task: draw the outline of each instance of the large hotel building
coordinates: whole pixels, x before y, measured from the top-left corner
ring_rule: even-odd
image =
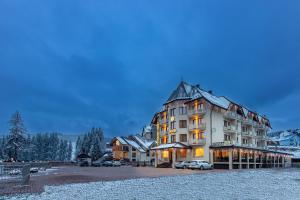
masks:
[[[155,151],[155,166],[169,163],[173,168],[175,162],[187,160],[205,160],[214,164],[215,167],[226,168],[230,169],[239,168],[282,167],[288,165],[290,159],[290,155],[268,150],[266,149],[267,139],[267,132],[271,127],[269,119],[265,116],[250,110],[245,107],[222,96],[216,96],[210,91],[203,90],[199,85],[191,85],[182,81],[173,92],[163,106],[162,110],[154,115],[151,123],[156,131],[156,138],[157,146],[151,149]]]

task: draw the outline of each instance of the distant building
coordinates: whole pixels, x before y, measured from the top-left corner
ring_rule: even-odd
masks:
[[[156,128],[156,142],[159,145],[151,149],[156,151],[156,166],[167,163],[174,167],[175,162],[179,161],[199,159],[214,163],[215,167],[230,168],[252,168],[263,167],[265,163],[269,162],[278,164],[278,166],[282,166],[286,159],[285,154],[273,152],[266,149],[267,136],[266,135],[271,126],[268,118],[255,112],[250,110],[245,107],[222,96],[215,96],[212,91],[207,91],[203,89],[198,85],[191,85],[182,81],[172,93],[168,99],[164,104],[162,110],[154,115],[151,126]]]
[[[90,156],[86,154],[82,153],[78,155],[76,159],[79,165],[86,166],[91,166],[91,156]]]
[[[124,159],[133,162],[154,162],[154,154],[150,152],[150,149],[155,145],[155,141],[150,139],[150,140],[146,139],[139,135],[132,135],[134,136],[124,137],[116,137],[112,139],[111,143],[113,155],[114,160],[115,159]]]

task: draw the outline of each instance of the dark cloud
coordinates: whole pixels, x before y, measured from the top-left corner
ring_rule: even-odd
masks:
[[[292,112],[299,99],[299,72],[300,28],[299,1],[293,1],[288,4],[278,0],[269,2],[253,1],[249,2],[233,1],[154,1],[149,2],[129,1],[116,1],[112,2],[98,1],[89,2],[73,1],[62,1],[58,2],[33,0],[18,2],[3,0],[0,4],[0,80],[0,132],[6,132],[8,117],[17,109],[23,113],[28,129],[34,132],[52,130],[74,133],[84,132],[92,126],[102,126],[108,135],[123,135],[137,132],[150,121],[152,116],[160,107],[183,76],[187,82],[198,83],[206,89],[211,89],[217,94],[224,95],[253,109],[266,114],[273,120],[273,127],[277,129],[297,126],[300,117],[297,112]]]

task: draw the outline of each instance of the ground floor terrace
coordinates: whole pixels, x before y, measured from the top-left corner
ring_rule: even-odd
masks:
[[[285,167],[290,167],[292,155],[290,154],[280,152],[257,148],[244,147],[231,145],[221,146],[210,146],[209,150],[201,146],[188,146],[181,143],[171,143],[167,144],[162,144],[151,149],[155,152],[155,167],[170,167],[174,168],[176,162],[185,161],[200,160],[204,160],[213,164],[215,168],[220,169],[251,169],[262,168]]]
[[[236,146],[232,145],[233,146],[210,146],[210,156],[215,168],[224,169],[246,169],[265,168],[286,167],[291,167],[291,161],[292,155],[290,154],[262,149]]]
[[[184,144],[177,142],[178,143],[174,143],[162,144],[156,147],[152,148],[152,151],[155,151],[155,167],[170,167],[175,168],[175,163],[178,162],[182,161],[201,160],[207,160],[209,155],[205,153],[205,150],[203,146],[188,146]]]

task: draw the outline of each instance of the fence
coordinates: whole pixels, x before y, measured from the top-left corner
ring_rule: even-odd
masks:
[[[27,190],[30,190],[29,184],[30,176],[30,165],[28,164],[11,164],[7,165],[5,164],[1,164],[0,167],[0,194],[7,194],[25,192],[30,192]]]

